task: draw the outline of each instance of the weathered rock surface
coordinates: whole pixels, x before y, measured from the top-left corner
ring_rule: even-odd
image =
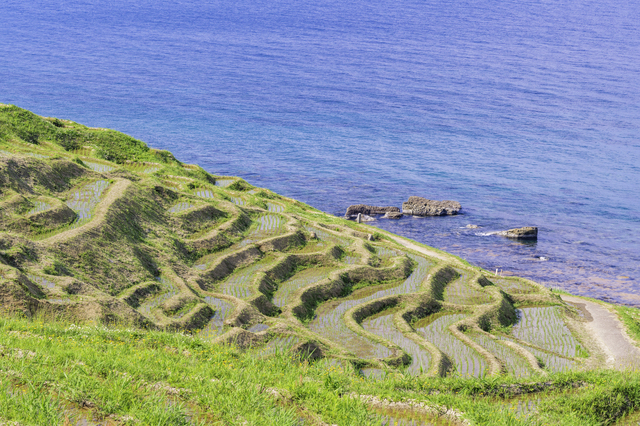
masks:
[[[403,203],[402,208],[402,213],[417,216],[432,216],[455,215],[460,211],[461,207],[459,202],[447,200],[443,201],[431,200],[421,197],[415,196],[411,196],[408,201]]]
[[[509,238],[522,239],[537,239],[538,233],[538,227],[523,227],[521,228],[516,228],[505,231],[499,232],[498,234]]]
[[[399,218],[403,217],[403,213],[398,211],[399,212],[387,212],[383,217],[383,218],[394,219],[401,219]]]
[[[361,204],[358,205],[352,205],[348,207],[344,217],[348,217],[347,218],[355,216],[359,214],[366,215],[372,215],[385,214],[388,212],[400,212],[400,209],[397,207],[386,207],[372,206]]]

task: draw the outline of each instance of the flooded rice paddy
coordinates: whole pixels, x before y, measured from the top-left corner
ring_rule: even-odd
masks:
[[[214,315],[208,323],[198,334],[200,337],[207,338],[213,338],[222,334],[224,330],[224,322],[228,315],[232,312],[234,308],[232,304],[224,300],[215,297],[207,296],[203,300],[214,309]]]
[[[467,317],[467,314],[446,314],[438,317],[429,324],[424,326],[416,325],[416,331],[446,354],[453,363],[455,368],[454,375],[463,376],[482,377],[485,375],[487,367],[486,361],[475,351],[451,334],[448,329],[450,325]]]
[[[27,274],[27,276],[31,281],[35,282],[41,286],[46,288],[51,289],[55,288],[56,284],[52,281],[46,279],[46,278],[31,274]]]
[[[269,212],[278,213],[282,212],[284,211],[284,207],[282,205],[270,202],[267,202],[266,205],[267,205],[267,209]]]
[[[299,289],[317,282],[328,277],[329,273],[335,269],[331,267],[313,267],[301,271],[279,285],[277,290],[273,296],[273,303],[277,306],[281,308],[291,301],[292,295]]]
[[[106,190],[109,186],[110,182],[103,180],[100,180],[84,186],[72,193],[66,202],[67,206],[77,214],[76,220],[72,223],[71,227],[78,227],[90,221],[93,216],[93,212],[95,208],[100,201]]]
[[[93,162],[83,161],[84,164],[88,167],[94,171],[101,173],[104,173],[109,172],[115,169],[115,167],[108,165]]]
[[[257,226],[253,229],[252,229],[245,239],[238,243],[237,247],[241,248],[269,237],[277,235],[283,232],[286,221],[282,216],[274,214],[266,214],[261,216],[256,220]]]
[[[246,299],[256,295],[256,289],[252,288],[253,283],[256,278],[256,273],[261,269],[267,267],[272,259],[263,259],[260,261],[252,264],[248,266],[237,269],[222,282],[219,286],[219,292],[242,299]]]
[[[477,333],[469,334],[470,338],[493,354],[495,356],[503,363],[507,373],[516,377],[524,377],[530,375],[532,371],[531,367],[525,358],[516,353],[514,350],[487,336]]]
[[[343,318],[345,312],[357,305],[387,296],[416,292],[427,276],[432,263],[420,257],[411,255],[417,264],[410,276],[399,285],[379,286],[358,290],[347,298],[339,301],[323,303],[317,310],[315,318],[308,325],[311,330],[327,338],[340,343],[359,357],[364,358],[384,358],[391,355],[390,350],[381,344],[370,342],[347,327]]]
[[[529,308],[523,308],[516,311],[520,320],[512,327],[512,333],[514,337],[532,344],[548,351],[567,357],[575,357],[578,342],[572,334],[565,324],[558,307],[533,307]]]
[[[168,209],[169,214],[170,213],[177,213],[191,208],[195,206],[195,204],[190,202],[181,202],[177,204]]]
[[[406,353],[411,356],[411,363],[407,368],[407,372],[413,375],[420,375],[428,371],[431,361],[431,357],[430,353],[408,338],[395,327],[393,320],[395,312],[389,312],[379,316],[375,316],[365,319],[361,324],[364,329],[385,339],[390,341],[400,347]]]
[[[233,179],[216,179],[215,182],[215,186],[224,187],[230,186],[232,184],[237,180]]]
[[[140,305],[138,309],[144,316],[151,316],[151,311],[159,306],[171,297],[179,293],[179,291],[173,283],[173,282],[162,275],[155,278],[160,283],[161,289],[142,303]]]
[[[342,247],[346,247],[350,245],[353,241],[348,238],[339,236],[329,232],[320,228],[308,225],[304,227],[306,231],[315,233],[318,239],[324,241],[332,243]]]
[[[472,287],[469,281],[472,273],[466,270],[456,268],[456,272],[460,275],[456,280],[446,286],[444,293],[444,300],[447,302],[464,305],[471,305],[488,303],[490,301],[490,297],[484,292],[478,289]]]
[[[29,215],[38,213],[51,209],[52,205],[49,204],[45,202],[39,201],[35,201],[34,204],[33,202],[34,206],[27,214]]]

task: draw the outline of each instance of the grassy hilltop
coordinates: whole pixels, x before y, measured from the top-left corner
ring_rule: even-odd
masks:
[[[212,175],[196,165],[182,164],[171,155],[114,130],[91,128],[65,120],[41,117],[18,107],[0,104],[0,387],[0,424],[120,424],[169,425],[205,424],[342,425],[417,424],[634,424],[640,420],[640,373],[607,370],[607,352],[590,337],[585,314],[544,287],[525,279],[495,276],[446,253],[364,225],[343,220],[235,177]],[[633,337],[640,335],[638,310],[617,309]]]

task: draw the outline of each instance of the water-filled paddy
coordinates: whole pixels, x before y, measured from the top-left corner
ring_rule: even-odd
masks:
[[[90,184],[86,185],[71,193],[66,202],[67,206],[77,213],[77,219],[72,223],[71,227],[77,227],[89,221],[93,215],[93,211],[101,199],[110,184],[107,180],[99,180]]]
[[[517,311],[519,319],[512,329],[512,335],[517,338],[549,351],[553,352],[566,357],[576,357],[576,349],[579,343],[569,330],[565,324],[560,311],[561,307],[532,307],[519,309]]]
[[[448,329],[450,325],[466,317],[468,314],[448,314],[439,316],[429,324],[424,326],[416,325],[416,331],[446,354],[454,364],[455,370],[454,375],[464,376],[482,377],[486,374],[487,365],[486,361],[475,351],[451,334]]]
[[[487,303],[490,301],[489,295],[482,291],[471,286],[469,281],[473,274],[467,270],[456,268],[456,270],[460,276],[455,280],[447,285],[444,292],[444,301],[452,303],[466,305],[482,304]]]
[[[417,264],[410,276],[399,285],[379,286],[372,288],[365,288],[357,291],[347,298],[322,304],[317,310],[314,318],[308,325],[311,330],[329,339],[336,341],[362,358],[369,358],[374,357],[383,358],[391,354],[389,349],[382,345],[371,342],[348,328],[343,319],[344,314],[353,307],[366,302],[390,295],[403,294],[415,292],[426,278],[432,263],[423,258],[411,255]]]
[[[100,163],[85,161],[83,161],[84,164],[91,169],[95,171],[100,173],[104,173],[109,172],[115,169],[115,167],[113,166]]]
[[[52,206],[48,203],[40,201],[36,201],[33,203],[34,207],[27,213],[28,215],[42,212],[50,209]]]
[[[469,335],[470,338],[490,352],[500,360],[502,361],[506,369],[507,374],[510,374],[516,377],[522,377],[530,375],[532,371],[531,367],[525,358],[518,354],[512,349],[489,337],[482,334],[474,334]]]
[[[214,315],[206,326],[199,332],[199,336],[206,338],[216,337],[224,332],[224,321],[228,315],[232,312],[234,308],[232,304],[224,300],[215,297],[207,296],[203,300],[214,309]]]
[[[393,310],[384,313],[381,315],[365,319],[361,324],[364,329],[383,338],[388,340],[397,345],[406,353],[410,355],[412,359],[410,364],[407,368],[408,373],[414,375],[419,375],[427,372],[429,368],[431,360],[430,353],[411,340],[404,336],[395,326],[393,322],[394,313]]]
[[[336,244],[336,245],[344,247],[351,246],[352,240],[348,238],[339,236],[329,232],[320,228],[307,225],[304,227],[306,231],[315,233],[318,239],[324,241]]]
[[[291,301],[291,297],[298,289],[315,283],[323,279],[327,278],[330,272],[336,268],[329,267],[312,267],[304,270],[294,275],[290,278],[279,285],[273,296],[273,302],[277,307],[282,307]]]
[[[194,206],[195,206],[195,204],[190,202],[181,202],[166,210],[170,213],[177,213],[188,209]]]
[[[172,281],[162,275],[156,278],[161,287],[160,291],[149,297],[138,307],[139,312],[146,316],[150,316],[152,310],[159,306],[164,302],[179,292],[177,288]]]

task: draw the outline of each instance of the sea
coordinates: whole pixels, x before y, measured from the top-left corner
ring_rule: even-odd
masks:
[[[256,185],[302,201],[325,212],[341,216],[349,205],[362,203],[398,207],[412,195],[461,202],[462,214],[450,217],[378,219],[370,224],[455,254],[490,271],[527,277],[550,287],[621,304],[640,306],[640,2],[601,0],[353,0],[349,1],[217,0],[91,0],[5,0],[0,3],[0,100],[48,116],[70,119],[91,126],[117,129],[158,148],[171,150],[181,162],[197,163],[213,174],[239,176]],[[538,226],[540,236],[536,242],[519,242],[492,233],[520,226]]]

